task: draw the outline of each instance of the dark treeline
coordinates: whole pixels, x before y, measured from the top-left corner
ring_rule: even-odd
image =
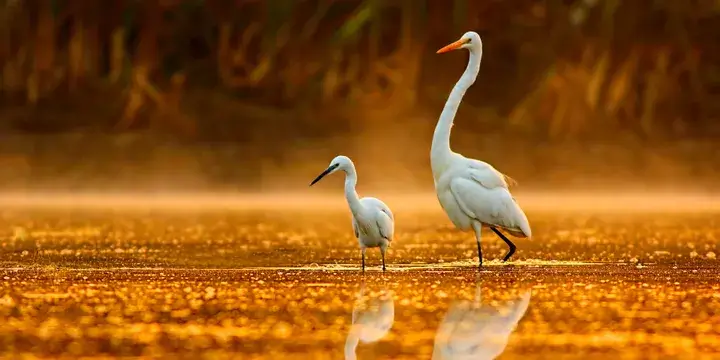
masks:
[[[0,2],[0,53],[3,127],[31,131],[58,131],[87,126],[123,131],[151,126],[187,136],[219,136],[241,132],[238,118],[259,126],[279,124],[309,134],[341,129],[355,117],[385,121],[424,104],[441,104],[465,59],[459,56],[436,57],[433,50],[472,28],[484,36],[485,54],[478,90],[470,92],[466,105],[494,123],[551,138],[607,133],[621,129],[645,136],[708,134],[717,130],[718,106],[714,94],[720,81],[718,41],[718,1],[520,0],[516,1],[354,0],[259,1],[245,0],[7,0]]]

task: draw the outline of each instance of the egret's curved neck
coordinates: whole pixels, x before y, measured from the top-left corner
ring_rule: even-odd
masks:
[[[345,169],[346,174],[345,183],[345,195],[349,206],[353,214],[357,214],[362,208],[358,195],[356,191],[357,179],[357,174],[354,166],[353,166],[346,170]]]
[[[450,135],[453,122],[462,99],[468,89],[475,81],[479,71],[483,51],[474,49],[469,52],[469,60],[466,69],[450,93],[436,126],[432,142],[431,151],[431,157],[432,167],[434,168],[444,159],[448,158],[452,153],[450,146]]]

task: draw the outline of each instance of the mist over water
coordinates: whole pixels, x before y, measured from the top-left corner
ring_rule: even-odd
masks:
[[[342,192],[329,190],[313,193],[309,190],[305,192],[273,192],[251,193],[227,192],[0,192],[0,203],[5,209],[18,208],[41,209],[81,209],[158,210],[190,212],[194,211],[243,210],[292,211],[345,210],[346,204]],[[696,193],[648,192],[636,193],[537,191],[517,191],[515,197],[526,212],[548,211],[625,212],[720,212],[720,194],[695,192]],[[408,212],[442,212],[434,192],[399,194],[386,191],[368,194],[381,198],[394,210]]]
[[[342,186],[342,174],[335,174],[308,190],[307,185],[338,154],[349,156],[355,163],[359,177],[358,190],[362,196],[380,192],[405,193],[432,192],[433,185],[429,157],[432,134],[440,106],[398,119],[376,118],[369,115],[365,120],[357,119],[349,128],[332,132],[308,129],[303,133],[276,132],[257,125],[248,125],[249,139],[241,141],[184,141],[149,133],[109,134],[86,132],[46,135],[0,135],[0,190],[44,191],[48,189],[63,191],[165,191],[188,192],[223,191],[260,193],[275,192],[307,193],[332,192]],[[502,131],[478,129],[478,123],[488,122],[480,114],[469,112],[458,116],[451,140],[453,150],[466,156],[488,162],[520,183],[513,193],[564,190],[595,192],[635,192],[658,191],[682,194],[686,191],[720,191],[716,180],[717,146],[696,140],[651,145],[623,140],[546,142],[509,130]]]

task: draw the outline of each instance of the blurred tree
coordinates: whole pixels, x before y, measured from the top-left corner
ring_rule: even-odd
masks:
[[[253,102],[255,107],[243,107],[248,118],[269,116],[274,121],[287,121],[283,126],[305,133],[319,133],[322,121],[342,121],[367,129],[385,129],[388,119],[400,118],[428,101],[441,104],[460,65],[458,57],[436,57],[427,47],[440,45],[471,28],[483,34],[486,51],[480,83],[468,96],[466,109],[511,119],[508,125],[554,139],[585,136],[625,129],[651,137],[710,129],[720,110],[712,94],[720,82],[719,52],[713,45],[720,30],[717,19],[720,8],[719,1],[519,0],[512,2],[487,2],[460,0],[444,3],[427,0],[306,0],[299,1],[219,0],[108,0],[105,4],[92,0],[0,1],[0,59],[3,101],[21,93],[30,105],[60,93],[57,86],[66,82],[69,92],[109,83],[126,104],[116,128],[129,129],[146,124],[175,124],[165,128],[185,133],[231,125],[212,125],[213,121],[224,122],[226,116],[203,113],[201,123],[187,124],[200,110],[185,105],[198,96],[215,96],[215,106],[234,108],[229,102]],[[280,108],[301,109],[291,122],[276,111]],[[457,62],[449,71],[437,71],[437,64]],[[201,83],[204,91],[190,91]],[[186,118],[183,126],[175,119]]]
[[[54,79],[56,45],[55,41],[56,37],[56,14],[53,7],[45,5],[38,1],[29,1],[28,5],[35,31],[33,42],[33,66],[32,71],[28,79],[27,92],[28,101],[32,103],[37,102],[41,94],[51,89],[53,85]]]

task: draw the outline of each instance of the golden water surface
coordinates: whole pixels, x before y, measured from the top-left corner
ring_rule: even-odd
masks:
[[[457,232],[440,211],[396,212],[397,232],[388,255],[388,272],[381,272],[379,251],[369,249],[365,275],[360,270],[360,253],[345,209],[302,210],[235,209],[174,212],[154,209],[138,210],[33,210],[25,208],[3,211],[0,222],[0,353],[4,357],[109,357],[285,359],[500,359],[711,358],[720,354],[720,273],[716,256],[720,232],[718,212],[655,212],[529,211],[534,239],[516,239],[518,251],[509,265],[497,261],[507,249],[503,241],[486,232],[483,245],[486,266],[478,272],[473,234]]]

